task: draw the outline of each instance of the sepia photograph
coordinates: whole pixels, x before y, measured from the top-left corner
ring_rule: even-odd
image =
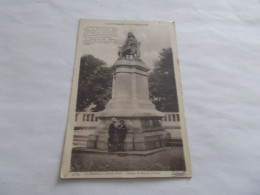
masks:
[[[127,178],[144,177],[191,177],[191,170],[183,104],[175,31],[175,26],[173,22],[120,21],[80,19],[78,38],[70,105],[66,135],[61,173],[61,178],[106,178],[123,177]]]

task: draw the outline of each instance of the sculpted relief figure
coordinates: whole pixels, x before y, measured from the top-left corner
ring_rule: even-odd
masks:
[[[128,54],[129,55],[132,55],[134,57],[140,58],[140,54],[139,49],[140,44],[137,40],[132,32],[128,32],[128,34],[127,38],[124,43],[122,47],[119,48],[119,53],[118,51],[119,57],[123,57],[126,58]]]

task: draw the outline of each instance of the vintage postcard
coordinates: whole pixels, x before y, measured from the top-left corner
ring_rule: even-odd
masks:
[[[191,177],[191,166],[185,121],[177,46],[176,40],[175,23],[167,21],[127,21],[80,19],[77,44],[69,111],[61,171],[61,178],[119,178],[172,177]]]

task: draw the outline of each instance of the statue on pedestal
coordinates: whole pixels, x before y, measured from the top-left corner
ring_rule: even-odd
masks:
[[[133,33],[131,32],[129,32],[127,38],[124,43],[123,46],[119,48],[119,53],[118,51],[119,58],[127,58],[128,54],[129,56],[132,55],[133,57],[134,58],[140,58],[140,52],[139,47],[140,49],[140,44],[136,39]]]
[[[98,132],[96,135],[92,135],[88,141],[88,147],[95,147],[102,150],[107,150],[109,145],[109,132],[111,121],[115,117],[118,121],[123,120],[128,130],[126,136],[122,136],[119,142],[115,143],[115,140],[119,140],[120,136],[114,139],[114,144],[120,144],[121,150],[130,151],[149,150],[165,146],[167,143],[170,136],[161,125],[161,120],[164,115],[163,113],[156,110],[154,105],[149,98],[149,94],[147,73],[149,70],[148,66],[140,59],[140,44],[135,37],[130,31],[122,47],[119,48],[118,57],[117,61],[113,65],[114,68],[112,90],[112,98],[107,104],[105,109],[95,115],[99,118]]]

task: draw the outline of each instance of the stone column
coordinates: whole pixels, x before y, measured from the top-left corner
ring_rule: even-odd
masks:
[[[133,108],[137,108],[137,102],[136,104],[137,96],[137,91],[136,84],[137,86],[136,79],[136,75],[135,71],[131,73],[131,81],[132,95],[132,100]]]
[[[112,88],[112,98],[113,100],[116,96],[115,86],[116,84],[116,76],[117,75],[113,74]]]
[[[138,42],[137,55],[138,58],[142,57],[140,55],[140,44],[142,43]]]
[[[131,80],[132,94],[132,99],[137,99],[136,92],[136,74],[137,73],[133,72],[131,74]]]

